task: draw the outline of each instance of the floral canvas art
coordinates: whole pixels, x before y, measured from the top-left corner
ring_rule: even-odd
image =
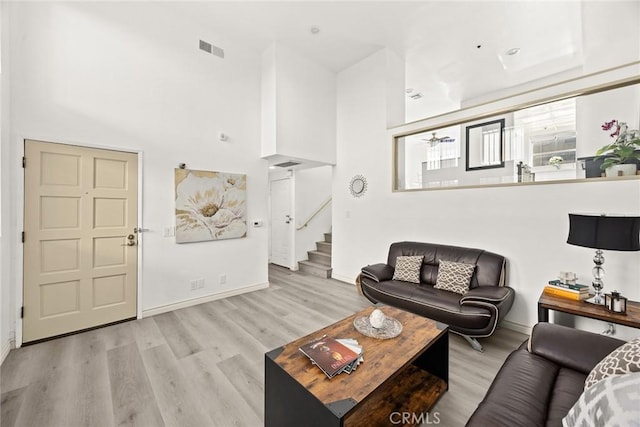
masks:
[[[207,171],[182,169],[175,169],[176,217],[176,243],[185,243],[246,237],[246,175]]]

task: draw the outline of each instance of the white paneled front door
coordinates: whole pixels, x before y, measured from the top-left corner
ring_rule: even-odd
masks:
[[[28,342],[135,317],[137,310],[137,169],[138,165],[137,154],[26,140],[25,145],[25,202],[24,281],[23,285],[24,299],[23,342]]]

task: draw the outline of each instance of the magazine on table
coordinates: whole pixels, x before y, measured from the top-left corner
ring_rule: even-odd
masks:
[[[335,339],[330,337],[324,336],[300,347],[299,350],[304,354],[330,378],[342,372],[351,373],[362,360],[362,349],[358,344],[356,340],[350,339]]]

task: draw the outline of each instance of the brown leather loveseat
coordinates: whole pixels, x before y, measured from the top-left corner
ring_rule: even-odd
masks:
[[[501,255],[478,249],[418,242],[397,242],[390,245],[387,263],[370,265],[361,269],[360,284],[363,295],[374,303],[381,303],[399,308],[449,325],[449,330],[465,337],[476,350],[482,351],[482,347],[476,338],[490,336],[513,305],[514,297],[513,289],[505,285],[505,258]],[[441,289],[434,289],[438,275],[439,264],[441,260],[475,265],[468,292],[461,294]],[[396,261],[399,256],[424,256],[420,270],[419,283],[410,283],[393,279],[396,266]]]
[[[535,325],[529,342],[514,351],[508,356],[482,401],[467,423],[466,427],[561,427],[563,419],[582,394],[588,374],[602,359],[625,342],[614,338],[550,323],[540,323]]]

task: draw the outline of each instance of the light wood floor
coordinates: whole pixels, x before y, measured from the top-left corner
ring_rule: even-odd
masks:
[[[12,350],[0,368],[0,426],[62,426],[66,427],[131,425],[142,426],[259,426],[263,424],[264,376],[264,353],[369,306],[367,300],[357,294],[353,286],[337,281],[318,278],[278,267],[270,267],[270,288],[255,292]],[[524,340],[526,336],[500,328],[492,338],[483,340],[485,353],[474,352],[462,338],[452,334],[450,348],[450,389],[431,411],[438,413],[441,426],[463,426],[481,399],[506,355]]]

